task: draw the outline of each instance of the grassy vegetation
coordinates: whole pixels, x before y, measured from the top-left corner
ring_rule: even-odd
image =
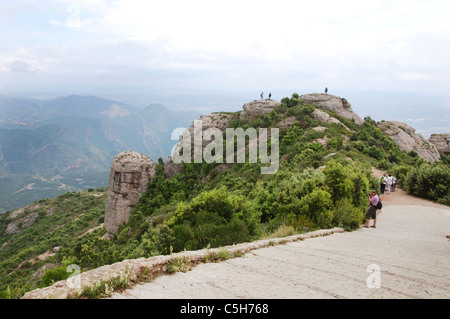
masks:
[[[38,201],[24,209],[22,213],[12,219],[8,218],[11,213],[0,214],[0,297],[17,297],[29,290],[51,284],[55,279],[60,278],[68,263],[54,255],[42,260],[37,256],[47,253],[52,254],[54,248],[76,239],[89,229],[99,226],[103,222],[106,196],[106,188],[94,190],[90,189],[80,193],[70,192],[52,199],[47,199]],[[45,265],[52,264],[61,265],[64,270],[49,270],[49,275],[33,280],[32,275]],[[24,227],[22,221],[31,215],[37,216],[34,222],[30,227]],[[14,222],[20,230],[16,233],[8,235],[6,227]],[[66,276],[71,275],[65,272]]]

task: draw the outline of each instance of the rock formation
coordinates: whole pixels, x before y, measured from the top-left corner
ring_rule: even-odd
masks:
[[[289,128],[293,123],[297,122],[297,120],[296,116],[291,116],[281,120],[279,123],[278,122],[276,127],[280,129],[285,130]]]
[[[316,109],[311,113],[311,117],[317,120],[321,123],[333,124],[337,124],[341,125],[347,129],[349,128],[337,119],[331,116],[327,113],[323,111],[320,109]]]
[[[438,151],[443,152],[446,156],[450,156],[450,134],[432,134],[429,140],[438,150]]]
[[[391,137],[394,142],[399,146],[400,150],[407,152],[415,151],[422,158],[432,162],[438,161],[440,159],[440,155],[436,147],[431,143],[425,139],[420,135],[415,133],[415,129],[404,123],[396,121],[386,121],[379,124],[380,129]]]
[[[147,184],[152,181],[156,173],[156,166],[151,159],[137,152],[122,152],[115,157],[111,168],[108,186],[108,194],[106,204],[104,226],[107,232],[104,238],[108,238],[117,233],[119,225],[127,222],[131,212],[134,207],[143,193],[147,188]]]
[[[241,118],[245,117],[251,120],[261,117],[262,117],[266,114],[271,112],[274,108],[282,104],[278,102],[273,100],[255,100],[253,101],[243,105],[243,109],[240,113]]]
[[[9,214],[8,219],[12,220],[5,229],[5,234],[10,235],[18,233],[25,229],[30,227],[38,218],[38,214],[37,210],[40,208],[39,205],[29,205],[29,206],[14,211]]]
[[[29,214],[24,217],[14,221],[8,224],[7,228],[5,230],[6,235],[10,235],[18,233],[24,229],[25,229],[31,226],[36,220],[38,216],[38,215],[37,211],[33,213]]]
[[[328,94],[318,93],[314,93],[312,94],[307,94],[299,96],[299,100],[306,103],[310,103],[317,106],[334,112],[350,120],[354,120],[356,124],[361,124],[365,121],[355,113],[353,111],[349,102],[344,98]]]

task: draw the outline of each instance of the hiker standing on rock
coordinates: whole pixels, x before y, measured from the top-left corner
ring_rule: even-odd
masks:
[[[365,225],[362,226],[369,229],[369,224],[370,219],[373,219],[373,225],[371,226],[370,227],[375,228],[376,228],[376,224],[377,218],[376,216],[377,206],[380,200],[375,190],[372,190],[370,194],[368,194],[369,203],[369,207],[366,213],[365,217],[366,221]]]
[[[263,95],[264,93],[262,91],[260,95],[261,99],[262,101],[263,99]]]

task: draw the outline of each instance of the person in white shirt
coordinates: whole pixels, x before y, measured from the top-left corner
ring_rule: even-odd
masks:
[[[387,184],[388,194],[390,194],[392,187],[393,182],[393,178],[391,174],[389,174],[387,178]]]

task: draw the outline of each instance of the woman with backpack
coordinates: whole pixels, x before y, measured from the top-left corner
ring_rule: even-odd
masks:
[[[373,225],[371,226],[370,227],[375,228],[376,228],[376,220],[377,222],[376,212],[379,206],[380,200],[375,190],[372,190],[370,194],[368,194],[369,203],[369,207],[365,217],[366,221],[365,225],[362,226],[369,229],[369,223],[369,222],[372,217],[373,221]]]

